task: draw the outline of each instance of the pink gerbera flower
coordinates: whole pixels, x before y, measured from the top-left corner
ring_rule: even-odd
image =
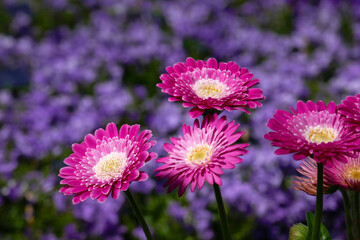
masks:
[[[109,123],[105,129],[100,129],[96,130],[94,135],[88,134],[80,144],[73,144],[72,149],[74,153],[64,160],[67,166],[60,169],[60,177],[64,178],[60,184],[66,185],[59,190],[66,195],[75,195],[72,202],[76,204],[90,197],[98,200],[101,204],[106,200],[111,192],[114,199],[118,198],[120,191],[124,191],[128,189],[129,185],[132,181],[145,181],[149,176],[144,172],[139,170],[146,162],[155,158],[158,154],[148,151],[151,147],[155,145],[156,141],[149,141],[152,135],[150,130],[144,130],[138,136],[140,125],[135,125],[131,126],[124,124],[119,131],[114,123]]]
[[[185,63],[181,62],[176,64],[172,67],[166,67],[168,74],[163,74],[159,77],[163,82],[156,85],[161,88],[164,93],[171,95],[168,101],[182,101],[184,107],[192,107],[189,114],[193,118],[200,116],[208,109],[215,109],[220,111],[225,110],[229,111],[236,110],[240,110],[250,114],[250,112],[244,108],[255,108],[263,105],[257,101],[265,98],[264,97],[261,90],[257,88],[250,88],[259,83],[258,79],[252,80],[253,76],[246,68],[241,68],[236,63],[232,62],[225,63],[223,62],[218,63],[216,59],[210,58],[207,62],[200,60],[196,61],[192,58],[187,58]]]
[[[243,161],[239,156],[246,154],[247,150],[244,148],[249,144],[233,144],[246,132],[242,131],[236,132],[240,124],[235,124],[233,121],[228,124],[225,116],[218,118],[217,114],[211,115],[209,114],[205,116],[201,126],[197,118],[192,126],[183,125],[183,135],[178,138],[171,138],[172,144],[165,143],[164,148],[169,154],[169,156],[158,159],[157,162],[165,164],[155,170],[159,173],[155,175],[161,179],[167,178],[164,187],[168,186],[168,193],[179,186],[178,195],[181,196],[185,191],[188,185],[191,184],[191,191],[195,191],[196,185],[200,189],[203,187],[205,180],[212,185],[214,184],[223,185],[220,177],[223,173],[223,169],[232,169],[237,164]]]
[[[356,97],[352,96],[347,97],[338,107],[338,112],[345,116],[350,125],[354,126],[356,131],[360,131],[360,95],[359,93]]]
[[[347,162],[347,157],[356,157],[355,151],[360,151],[360,144],[359,133],[354,133],[347,122],[336,111],[336,106],[334,102],[330,102],[327,106],[320,100],[316,104],[310,100],[306,103],[298,101],[296,110],[290,108],[291,113],[281,110],[277,110],[273,118],[269,120],[267,126],[274,131],[266,134],[265,138],[271,141],[273,146],[280,147],[274,152],[280,155],[294,153],[293,158],[296,160],[300,160],[310,156],[317,162],[322,163],[330,167],[337,161],[343,162]]]
[[[360,155],[359,155],[355,158],[348,158],[348,159],[347,163],[341,163],[335,164],[335,166],[331,169],[331,173],[330,176],[336,184],[346,189],[354,190],[355,191],[360,192]]]
[[[310,195],[316,196],[317,190],[317,166],[316,161],[311,158],[306,158],[308,159],[303,160],[301,165],[300,163],[300,169],[296,170],[303,176],[295,176],[296,181],[292,181],[295,185],[294,189],[302,191]],[[331,172],[327,167],[324,168],[323,183],[323,190],[324,194],[331,193],[330,188],[335,185]]]

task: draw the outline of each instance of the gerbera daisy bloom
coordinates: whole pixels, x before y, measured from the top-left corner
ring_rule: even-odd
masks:
[[[350,125],[354,126],[356,130],[356,131],[360,131],[360,95],[359,93],[356,97],[352,96],[349,96],[344,100],[341,102],[343,103],[338,106],[338,112],[345,116]]]
[[[188,185],[191,185],[191,191],[195,191],[196,185],[200,189],[203,187],[205,180],[212,185],[214,184],[223,185],[220,177],[223,173],[223,169],[232,169],[237,164],[243,161],[240,157],[248,152],[245,148],[249,144],[233,144],[246,132],[242,131],[236,132],[240,124],[235,124],[234,121],[228,123],[225,116],[218,118],[217,114],[211,115],[209,114],[205,116],[201,126],[197,118],[192,126],[183,125],[183,135],[178,138],[171,138],[172,144],[168,143],[164,143],[164,148],[170,155],[159,159],[156,162],[165,163],[154,171],[158,172],[156,176],[162,179],[167,178],[164,187],[168,186],[167,193],[179,186],[178,195],[182,196]]]
[[[353,190],[359,192],[360,192],[360,155],[359,155],[355,158],[348,158],[348,159],[347,163],[341,163],[335,164],[335,166],[331,169],[330,173],[330,177],[332,178],[335,183],[343,188]]]
[[[203,114],[207,109],[224,110],[230,111],[235,110],[239,110],[250,113],[246,108],[256,108],[263,105],[256,101],[264,99],[261,88],[250,88],[259,83],[259,79],[252,79],[253,75],[246,68],[242,68],[234,62],[222,62],[218,63],[216,59],[211,58],[207,61],[199,60],[197,61],[192,58],[187,58],[185,63],[181,62],[166,68],[168,74],[163,74],[159,77],[163,82],[156,85],[162,89],[162,92],[170,94],[169,101],[182,101],[184,107],[191,107],[189,114],[193,119]]]
[[[316,103],[309,101],[306,103],[298,101],[296,110],[290,108],[291,113],[283,110],[277,110],[273,118],[268,121],[267,126],[274,131],[266,134],[265,138],[271,141],[273,146],[280,147],[274,152],[279,155],[294,153],[293,158],[296,160],[300,160],[310,156],[318,163],[322,163],[330,167],[337,161],[343,162],[347,162],[347,157],[356,157],[355,151],[360,151],[360,142],[359,133],[355,133],[346,121],[336,111],[336,106],[334,102],[330,102],[327,106],[321,100]]]
[[[310,195],[316,196],[317,188],[317,166],[316,161],[311,158],[306,158],[308,159],[303,160],[301,164],[300,163],[300,168],[296,170],[303,176],[295,176],[296,181],[292,181],[295,185],[294,189],[302,191]],[[332,179],[331,173],[328,168],[324,167],[323,184],[323,190],[324,194],[331,193],[330,188],[335,185],[336,185]]]
[[[114,199],[118,198],[120,191],[126,191],[132,181],[145,181],[149,176],[144,172],[139,170],[146,162],[157,157],[157,153],[147,151],[155,145],[156,141],[149,141],[152,135],[150,130],[145,130],[138,134],[140,125],[122,125],[119,131],[114,123],[109,123],[105,130],[101,128],[95,131],[94,135],[88,134],[82,143],[72,145],[73,153],[63,161],[68,165],[60,170],[60,177],[64,178],[60,184],[66,185],[59,190],[66,195],[74,195],[72,202],[76,204],[89,198],[96,199],[101,203],[105,201],[111,193]]]

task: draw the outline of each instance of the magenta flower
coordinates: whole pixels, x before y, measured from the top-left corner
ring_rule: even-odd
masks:
[[[355,191],[360,192],[360,155],[359,155],[355,158],[348,158],[348,159],[347,163],[341,163],[335,164],[335,165],[331,170],[329,175],[333,181],[335,183],[343,188]]]
[[[273,118],[269,120],[267,126],[274,131],[266,134],[265,138],[271,141],[273,146],[280,147],[274,152],[279,155],[294,153],[293,157],[296,161],[311,156],[316,162],[323,163],[329,167],[335,162],[347,162],[347,157],[354,157],[358,156],[353,151],[360,151],[360,143],[359,134],[352,131],[348,123],[336,111],[336,106],[334,102],[330,102],[327,106],[320,100],[316,104],[311,101],[306,102],[298,101],[297,106],[297,110],[290,108],[291,113],[283,110],[277,110]]]
[[[118,198],[120,191],[124,191],[128,189],[129,185],[132,181],[145,181],[149,176],[144,172],[139,170],[146,162],[157,157],[156,153],[147,151],[157,143],[154,141],[149,141],[152,135],[150,130],[144,130],[138,136],[140,125],[123,125],[118,132],[115,123],[109,123],[105,129],[100,129],[96,130],[94,135],[88,134],[80,144],[73,144],[72,149],[74,153],[64,160],[67,166],[60,169],[60,177],[64,178],[60,184],[66,185],[59,190],[66,195],[75,195],[72,201],[76,204],[89,198],[96,199],[101,203],[105,201],[111,192],[114,199]]]
[[[354,127],[356,131],[360,131],[360,95],[359,93],[356,97],[352,96],[347,97],[338,107],[338,112],[345,116],[347,121]]]
[[[207,62],[200,60],[196,61],[192,58],[187,58],[185,63],[181,62],[176,64],[172,67],[166,67],[168,74],[163,74],[159,77],[163,82],[156,85],[162,89],[162,92],[170,94],[169,101],[182,101],[184,107],[192,107],[189,113],[193,119],[201,115],[208,109],[215,109],[220,111],[225,110],[229,111],[236,110],[240,110],[250,114],[250,112],[244,108],[256,108],[263,105],[256,101],[264,99],[261,88],[250,88],[259,83],[258,79],[252,80],[253,76],[246,68],[241,68],[236,63],[232,62],[225,63],[223,62],[218,63],[216,59],[210,58]]]
[[[316,196],[317,190],[317,170],[318,172],[316,161],[311,158],[306,158],[308,159],[303,160],[301,165],[300,163],[300,168],[296,170],[303,176],[295,176],[295,180],[293,182],[295,186],[294,189],[302,191],[310,195]],[[323,192],[324,194],[333,193],[333,191],[331,191],[331,187],[336,185],[333,180],[333,178],[330,170],[326,167],[324,168],[323,183]]]
[[[246,154],[247,150],[244,148],[249,144],[234,144],[245,132],[243,131],[235,132],[240,125],[233,122],[228,123],[225,116],[218,118],[218,114],[210,115],[205,116],[201,126],[197,118],[192,126],[183,125],[183,135],[178,138],[171,138],[172,144],[165,143],[164,148],[170,155],[159,159],[156,162],[165,163],[154,171],[158,172],[156,176],[162,179],[167,178],[164,187],[168,186],[167,193],[179,186],[178,195],[182,196],[188,185],[191,184],[191,191],[195,191],[196,185],[200,189],[203,187],[205,180],[212,185],[214,184],[223,185],[220,177],[223,173],[223,169],[232,169],[237,164],[243,161],[239,156]]]

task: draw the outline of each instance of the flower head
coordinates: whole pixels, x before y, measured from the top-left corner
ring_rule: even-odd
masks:
[[[183,135],[178,138],[171,138],[172,144],[168,143],[164,143],[164,148],[170,155],[159,159],[156,162],[165,163],[154,171],[158,172],[156,176],[162,179],[167,178],[164,187],[168,186],[168,193],[179,186],[178,195],[181,196],[185,191],[188,185],[191,184],[191,191],[195,191],[196,185],[200,189],[203,187],[205,180],[212,185],[214,184],[223,185],[220,177],[223,173],[223,169],[233,169],[235,165],[243,161],[240,157],[248,152],[245,148],[249,144],[233,144],[246,132],[242,131],[236,132],[240,124],[235,124],[234,121],[228,123],[225,116],[218,118],[217,114],[211,115],[209,114],[205,116],[201,126],[197,118],[192,126],[183,125]]]
[[[338,112],[345,116],[350,125],[354,127],[356,131],[360,131],[360,95],[359,93],[356,97],[352,96],[349,96],[344,100],[341,102],[343,103],[338,106]]]
[[[250,88],[259,83],[258,79],[252,80],[253,76],[246,68],[240,68],[235,62],[222,62],[218,63],[216,59],[210,58],[207,62],[200,60],[196,61],[192,58],[187,58],[185,63],[181,62],[176,64],[172,67],[166,67],[168,74],[163,74],[159,77],[163,82],[156,85],[162,89],[162,92],[170,94],[169,101],[182,101],[184,107],[192,107],[189,114],[193,119],[204,113],[206,109],[225,110],[229,111],[236,110],[240,110],[249,113],[245,108],[256,108],[263,105],[257,101],[265,98],[264,97],[260,88]]]
[[[266,134],[265,138],[271,141],[273,146],[280,147],[274,152],[280,155],[294,153],[293,158],[297,161],[313,155],[314,160],[330,167],[333,163],[338,161],[342,162],[346,162],[348,157],[356,157],[355,151],[360,151],[360,144],[359,133],[354,132],[346,121],[336,111],[336,106],[334,102],[330,102],[327,106],[321,101],[315,103],[311,101],[306,102],[298,101],[296,110],[290,108],[291,113],[281,110],[277,110],[273,118],[269,120],[267,126],[274,131]]]
[[[359,155],[355,158],[348,158],[348,159],[347,163],[341,163],[335,164],[335,165],[331,170],[330,176],[336,184],[342,187],[343,188],[353,190],[359,192],[360,192],[360,155]]]
[[[295,176],[296,181],[292,181],[295,185],[294,189],[303,191],[308,194],[311,195],[316,196],[317,190],[317,165],[316,161],[311,158],[306,158],[308,159],[303,160],[301,165],[300,163],[300,169],[297,169],[298,172],[304,176]],[[331,173],[327,167],[324,167],[324,172],[323,179],[324,177],[323,186],[323,193],[326,194],[332,192],[330,191],[329,191],[332,186],[336,185],[332,179],[331,174]]]
[[[114,199],[118,198],[120,191],[124,191],[128,189],[129,185],[132,181],[145,181],[149,176],[144,172],[139,170],[146,162],[157,157],[157,153],[147,151],[157,142],[148,140],[152,137],[151,131],[145,130],[138,134],[140,125],[123,125],[118,132],[115,123],[109,123],[105,129],[100,129],[96,130],[94,135],[89,134],[85,137],[83,142],[72,146],[73,153],[63,161],[68,165],[60,170],[60,177],[64,178],[60,184],[66,185],[59,190],[66,195],[75,195],[72,202],[76,204],[90,197],[97,200],[102,203],[106,200],[111,192]]]

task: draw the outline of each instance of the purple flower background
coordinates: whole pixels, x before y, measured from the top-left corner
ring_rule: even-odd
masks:
[[[345,96],[360,93],[360,22],[360,1],[242,0],[210,1],[203,0],[161,1],[137,0],[85,0],[81,1],[53,0],[34,1],[4,0],[0,5],[1,18],[0,35],[0,195],[0,239],[11,239],[79,239],[145,239],[124,197],[117,200],[108,199],[103,205],[90,200],[76,206],[71,205],[71,200],[58,193],[59,185],[57,175],[72,143],[81,141],[84,136],[111,121],[121,124],[141,123],[144,128],[152,129],[158,144],[153,150],[163,156],[162,144],[169,141],[169,136],[178,135],[182,124],[191,122],[186,109],[177,103],[169,103],[155,86],[166,67],[190,56],[200,60],[214,57],[221,61],[233,61],[248,69],[259,79],[266,98],[263,107],[253,111],[250,116],[237,112],[228,113],[229,118],[236,120],[247,133],[244,137],[251,145],[243,163],[235,169],[225,173],[221,189],[229,211],[230,228],[235,239],[285,239],[292,224],[305,221],[305,211],[314,209],[315,198],[292,189],[292,181],[299,163],[292,160],[290,156],[274,156],[272,146],[262,137],[267,131],[266,122],[277,108],[283,109],[295,105],[296,101],[309,99],[340,102]],[[158,239],[184,239],[217,239],[221,233],[212,190],[209,186],[178,199],[175,194],[166,195],[161,184],[152,177],[147,181],[130,185]],[[325,197],[325,223],[334,239],[344,239],[344,216],[341,198],[337,193]],[[156,163],[151,162],[144,169],[153,177]]]

